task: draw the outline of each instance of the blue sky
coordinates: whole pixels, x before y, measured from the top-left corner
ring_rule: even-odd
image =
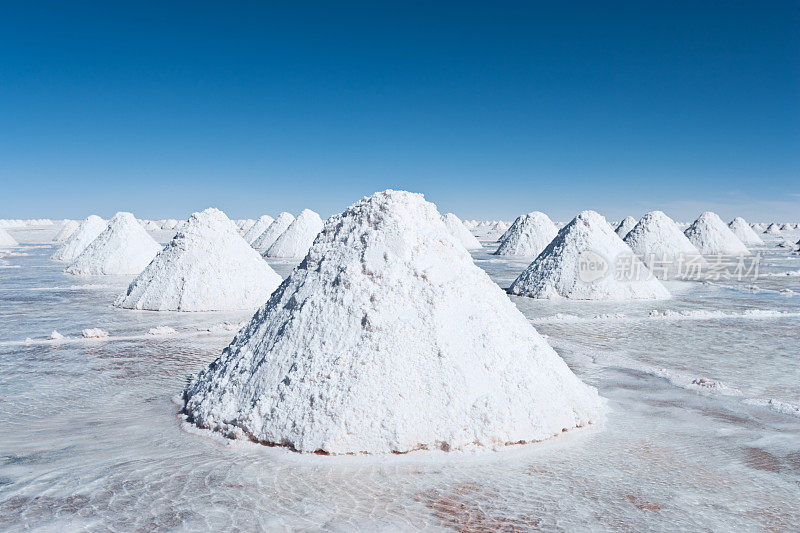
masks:
[[[725,218],[800,220],[800,2],[624,2],[494,2],[461,2],[279,3],[159,3],[25,2],[4,6],[0,34],[0,217],[80,217],[129,210],[144,218],[182,217],[213,204],[236,218],[308,207],[328,216],[376,189],[401,188],[422,192],[441,208],[467,218],[512,218],[524,211],[541,210],[562,221],[589,207],[615,219],[659,208],[678,219],[692,219],[704,209],[715,209]]]

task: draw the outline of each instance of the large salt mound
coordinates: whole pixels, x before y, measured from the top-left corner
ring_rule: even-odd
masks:
[[[600,419],[604,405],[595,390],[580,381],[483,270],[474,265],[469,254],[446,229],[435,206],[425,201],[422,195],[387,190],[364,199],[328,220],[306,257],[217,360],[191,380],[184,394],[186,414],[199,427],[214,429],[232,438],[248,438],[264,444],[285,446],[301,452],[350,453],[390,453],[432,448],[455,449],[477,445],[494,446],[542,440]]]
[[[505,237],[493,255],[537,256],[552,240],[557,235],[558,230],[547,214],[535,211],[517,218],[507,232]]]
[[[620,300],[669,298],[670,294],[662,284],[651,275],[643,263],[635,256],[630,248],[610,227],[602,216],[593,211],[583,211],[562,229],[553,240],[512,284],[509,290],[512,294],[545,299]],[[630,276],[619,276],[615,267],[623,261],[631,266],[630,271],[638,274]],[[591,270],[586,270],[587,261],[597,266]]]
[[[454,213],[445,213],[442,217],[443,222],[450,233],[467,249],[480,249],[482,246],[476,237],[465,227],[460,219]]]
[[[80,224],[75,220],[66,220],[61,228],[58,232],[53,239],[53,242],[61,243],[66,241],[78,228]]]
[[[0,248],[5,248],[17,246],[18,242],[4,229],[0,228]]]
[[[126,294],[117,301],[116,305],[124,308],[163,311],[207,311],[253,309],[263,305],[281,282],[281,278],[239,234],[236,227],[223,212],[212,207],[191,216],[185,226],[130,285]]]
[[[163,248],[139,225],[131,213],[119,212],[109,222],[107,228],[63,271],[66,273],[80,275],[138,275]]]
[[[304,209],[289,226],[275,241],[267,250],[264,255],[268,257],[287,258],[295,258],[305,256],[317,235],[322,228],[324,223],[317,213],[308,209]]]
[[[618,236],[623,239],[627,236],[628,232],[634,228],[637,223],[637,220],[631,216],[626,216],[620,223],[617,227],[615,231]]]
[[[748,249],[722,220],[714,213],[709,211],[701,214],[696,221],[683,232],[702,254],[707,255],[711,254],[736,255],[749,254]]]
[[[729,227],[739,240],[746,245],[762,245],[765,243],[742,217],[737,217],[729,223]]]
[[[242,236],[247,243],[252,245],[255,240],[273,223],[274,219],[268,215],[262,215]]]
[[[638,256],[648,258],[674,260],[686,256],[696,256],[701,255],[699,251],[680,230],[673,220],[661,211],[655,211],[645,214],[634,228],[630,230],[624,240]]]
[[[107,224],[101,217],[94,215],[90,215],[80,223],[79,227],[75,230],[59,249],[50,258],[55,261],[72,262],[106,229]]]
[[[292,223],[296,218],[288,212],[282,212],[277,217],[256,240],[251,243],[252,247],[262,253],[268,249],[275,241]]]

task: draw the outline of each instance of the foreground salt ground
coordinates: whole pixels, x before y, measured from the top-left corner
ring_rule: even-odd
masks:
[[[186,377],[212,361],[236,333],[223,325],[247,320],[249,313],[159,313],[119,310],[109,305],[131,279],[77,278],[60,274],[61,265],[46,260],[53,247],[24,245],[4,259],[14,268],[0,270],[0,393],[2,397],[0,445],[0,519],[4,529],[198,529],[411,530],[628,530],[699,529],[703,530],[792,531],[800,519],[800,419],[748,401],[762,398],[800,405],[798,343],[800,277],[783,274],[800,271],[800,259],[773,247],[762,250],[764,271],[770,275],[754,282],[668,283],[673,299],[661,302],[551,302],[512,297],[581,379],[598,388],[611,407],[604,428],[567,434],[547,442],[486,455],[443,453],[367,458],[301,456],[282,450],[229,443],[184,431],[171,393],[184,387]],[[497,244],[487,242],[473,257],[501,287],[507,287],[529,263],[490,256]],[[73,338],[92,326],[109,331],[108,339],[44,341],[54,329]],[[685,312],[685,319],[649,318],[652,310]],[[684,382],[689,376],[727,385],[727,389]],[[178,335],[148,335],[157,326],[174,327]],[[285,277],[294,265],[269,261]],[[766,317],[746,317],[745,310],[767,311]],[[703,318],[703,312],[725,313],[728,318]],[[10,230],[24,244],[29,232]]]

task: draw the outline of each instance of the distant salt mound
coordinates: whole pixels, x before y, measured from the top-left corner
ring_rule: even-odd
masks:
[[[274,219],[268,215],[262,215],[243,235],[244,240],[249,244],[252,245],[255,240],[273,223]]]
[[[241,220],[241,224],[238,225],[240,233],[243,235],[252,228],[252,227],[256,222],[256,220],[252,219]]]
[[[482,246],[476,237],[467,229],[456,215],[452,213],[447,213],[442,215],[442,219],[449,232],[467,249],[480,249]]]
[[[738,238],[728,226],[714,213],[709,211],[704,213],[691,225],[684,232],[687,237],[703,255],[717,254],[728,255],[736,255],[749,254],[747,247]]]
[[[8,248],[17,246],[18,242],[4,229],[0,228],[0,248]]]
[[[742,217],[737,217],[729,223],[729,226],[732,231],[741,242],[746,245],[762,245],[765,243]]]
[[[640,221],[631,229],[623,240],[628,244],[635,254],[648,259],[652,258],[657,261],[665,259],[671,261],[688,256],[699,256],[700,252],[681,231],[671,218],[661,211],[654,211],[644,215]]]
[[[634,228],[637,223],[637,220],[631,216],[626,216],[620,223],[617,227],[615,231],[618,236],[623,239],[627,236],[628,232]]]
[[[159,224],[157,224],[153,221],[148,220],[144,222],[143,228],[147,231],[159,231],[161,228]]]
[[[79,227],[71,234],[63,244],[50,258],[55,261],[70,262],[75,260],[99,235],[105,231],[107,224],[103,219],[95,215],[90,215],[80,223]]]
[[[522,215],[515,220],[494,255],[519,256],[537,256],[552,240],[559,232],[555,225],[547,215],[537,211]]]
[[[265,256],[276,258],[296,258],[305,256],[317,235],[322,228],[324,223],[317,213],[308,209],[304,209],[289,226],[275,241],[265,252]]]
[[[281,212],[278,216],[258,237],[258,238],[250,244],[254,249],[262,253],[266,251],[277,239],[292,223],[296,218],[288,212]]]
[[[175,219],[166,219],[161,225],[161,229],[164,230],[171,230],[176,229],[179,223],[179,221]]]
[[[407,452],[419,449],[456,449],[477,446],[498,447],[541,440],[601,419],[604,407],[595,390],[580,381],[506,296],[446,229],[436,208],[418,194],[386,190],[363,199],[328,220],[305,258],[213,364],[192,379],[184,393],[185,412],[193,424],[220,432],[229,437],[288,447],[296,451],[338,454]]]
[[[651,275],[643,263],[635,256],[630,248],[609,226],[603,216],[593,211],[583,211],[562,229],[549,245],[537,257],[531,264],[511,285],[509,292],[517,295],[545,299],[613,300],[658,299],[670,298],[670,294],[662,284]],[[632,275],[620,275],[616,270],[617,264],[629,264]]]
[[[765,234],[774,235],[780,235],[781,231],[781,228],[779,224],[775,223],[771,223],[766,229],[764,232]]]
[[[107,227],[63,272],[78,275],[135,275],[140,273],[161,250],[161,246],[138,224],[132,214],[125,212],[118,212],[109,222]]]
[[[123,308],[162,311],[214,311],[258,308],[268,300],[269,296],[281,282],[281,278],[239,234],[235,226],[222,211],[212,208],[191,215],[186,225],[129,286],[126,294],[117,301],[116,305]]]
[[[53,242],[61,243],[66,241],[78,228],[81,225],[75,220],[66,220],[61,228],[54,238],[53,237]]]

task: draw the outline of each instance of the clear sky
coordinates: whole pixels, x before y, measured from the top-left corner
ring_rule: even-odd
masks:
[[[427,198],[465,218],[510,218],[538,209],[561,221],[588,207],[615,219],[658,208],[683,221],[711,208],[727,219],[739,215],[758,220],[800,220],[800,1],[744,2],[712,2],[333,2],[227,3],[179,2],[27,2],[5,3],[0,16],[0,218],[107,216],[126,209],[143,218],[183,217],[207,206],[217,206],[236,218],[311,208],[326,216],[377,190],[393,187],[424,192]]]

